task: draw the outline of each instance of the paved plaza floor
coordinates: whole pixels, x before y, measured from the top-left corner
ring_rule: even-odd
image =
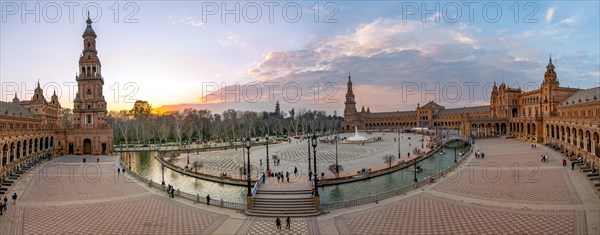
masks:
[[[238,211],[199,204],[180,198],[172,199],[155,189],[148,188],[142,183],[116,172],[116,157],[103,157],[100,163],[81,163],[82,156],[68,156],[55,159],[31,170],[15,184],[10,193],[15,192],[20,195],[15,206],[11,200],[7,211],[0,218],[0,234],[81,234],[86,233],[117,234],[503,234],[507,233],[526,234],[600,234],[600,200],[582,174],[560,164],[560,155],[542,146],[532,150],[529,143],[503,139],[478,140],[474,147],[485,153],[485,159],[476,159],[472,156],[444,179],[400,196],[373,203],[332,211],[319,217],[293,218],[290,230],[286,229],[284,222],[281,230],[277,229],[273,218],[247,217]],[[548,163],[540,163],[541,154],[549,154]]]

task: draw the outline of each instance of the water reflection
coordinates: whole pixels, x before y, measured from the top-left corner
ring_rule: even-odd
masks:
[[[326,204],[365,197],[375,194],[381,193],[412,184],[414,176],[413,167],[409,167],[393,173],[370,179],[346,184],[324,187],[320,189],[321,195],[321,203]],[[214,199],[218,200],[222,198],[223,200],[240,203],[244,203],[246,199],[246,188],[241,186],[237,186],[218,183],[187,176],[171,170],[165,166],[165,183],[173,185],[175,188],[191,194],[199,194],[202,198],[208,194]],[[125,162],[131,161],[132,169],[142,176],[155,182],[161,182],[161,164],[153,157],[157,155],[157,152],[134,152],[123,154]],[[439,151],[432,156],[418,163],[423,169],[422,173],[417,173],[417,177],[419,181],[438,172],[454,163],[454,159],[455,149],[443,147],[444,154],[439,154]],[[459,159],[458,153],[467,151],[469,146],[462,146],[456,149],[457,159]]]
[[[202,197],[204,197],[208,194],[214,199],[218,200],[222,199],[226,201],[241,203],[245,203],[246,188],[242,187],[223,184],[190,177],[171,170],[165,166],[164,174],[165,180],[165,184],[169,184],[173,185],[175,189],[180,189],[181,191],[193,194],[198,194]],[[157,152],[132,152],[130,153],[124,153],[124,162],[128,163],[130,157],[131,159],[132,169],[144,178],[151,179],[155,182],[161,182],[162,175],[161,172],[161,164],[153,157],[157,155]]]
[[[412,184],[414,176],[413,167],[409,167],[393,173],[367,180],[334,186],[329,186],[321,188],[321,203],[326,204],[365,197],[389,191]],[[417,173],[417,177],[419,181],[423,180],[427,177],[433,175],[454,163],[454,149],[450,148],[441,148],[446,153],[442,155],[438,152],[432,156],[416,164],[423,168],[422,173]],[[465,146],[456,149],[457,153],[457,159],[460,159],[459,153],[467,151],[469,147]]]

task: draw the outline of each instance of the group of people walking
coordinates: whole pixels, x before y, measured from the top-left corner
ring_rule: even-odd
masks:
[[[289,178],[290,174],[290,173],[286,171],[285,174],[282,172],[271,173],[277,178],[277,182],[283,182],[287,181],[289,184],[290,180]]]
[[[478,149],[475,154],[475,158],[479,159],[479,158],[483,159],[485,154],[484,153],[479,151]]]
[[[281,228],[282,222],[280,218],[276,218],[275,222],[276,224],[277,229],[281,230]],[[291,220],[289,216],[286,219],[286,229],[291,229]]]

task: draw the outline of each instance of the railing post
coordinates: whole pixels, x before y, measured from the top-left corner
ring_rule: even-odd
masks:
[[[223,208],[224,204],[224,202],[222,198],[221,197],[220,203],[220,207]]]
[[[196,203],[200,203],[200,199],[199,194],[197,194]]]

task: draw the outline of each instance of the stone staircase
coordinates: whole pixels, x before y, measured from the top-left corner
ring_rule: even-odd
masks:
[[[314,199],[312,196],[312,190],[310,187],[300,186],[291,186],[284,184],[276,184],[273,183],[269,184],[261,185],[254,197],[252,208],[244,213],[250,216],[277,217],[305,217],[316,216],[320,214],[320,211],[316,209]]]

